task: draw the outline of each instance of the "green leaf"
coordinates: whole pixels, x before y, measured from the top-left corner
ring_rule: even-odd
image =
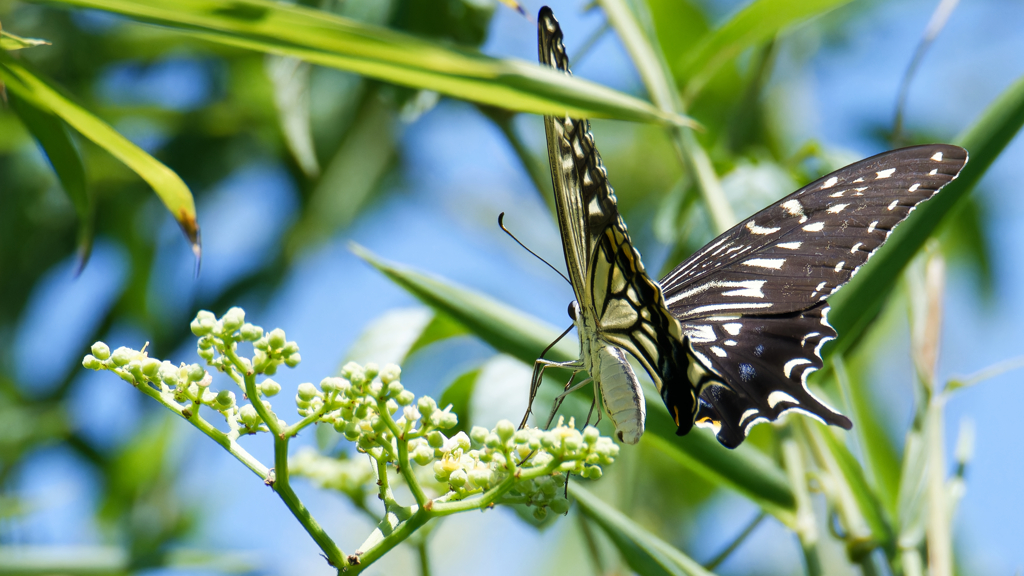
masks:
[[[288,243],[289,252],[293,254],[310,245],[316,245],[332,237],[335,232],[348,226],[368,204],[384,176],[392,167],[396,157],[396,145],[390,128],[395,121],[392,109],[374,94],[365,100],[346,136],[313,189],[301,222],[293,228],[293,234]]]
[[[436,310],[444,313],[467,328],[471,332],[495,348],[531,365],[546,345],[558,336],[559,331],[501,302],[440,278],[428,276],[415,270],[392,263],[378,257],[366,249],[353,243],[349,246],[354,253],[365,260],[397,284]],[[563,339],[549,353],[549,360],[564,361],[575,359],[578,353],[574,344]]]
[[[43,45],[52,45],[47,40],[20,37],[0,30],[0,50],[4,50],[11,51]]]
[[[341,366],[351,361],[363,364],[374,362],[381,366],[390,363],[401,365],[410,354],[436,316],[431,310],[418,307],[412,308],[392,309],[370,322],[348,351]]]
[[[829,321],[839,334],[836,345],[826,349],[827,353],[842,352],[855,343],[874,319],[903,269],[942,222],[945,216],[956,209],[960,200],[967,195],[1024,125],[1024,77],[1021,77],[990,105],[979,120],[955,141],[970,153],[970,160],[957,178],[931,199],[921,204],[905,222],[896,228],[888,240],[871,259],[845,287],[829,299],[830,308]]]
[[[635,522],[626,515],[610,506],[581,486],[579,482],[570,482],[569,490],[583,514],[600,526],[614,543],[632,570],[644,576],[669,575],[712,576],[713,573],[706,570],[697,562]]]
[[[451,404],[453,413],[457,414],[459,419],[456,427],[446,432],[449,437],[460,431],[468,433],[472,423],[471,400],[477,382],[482,372],[482,368],[477,368],[459,376],[444,390],[437,404],[443,409]]]
[[[891,521],[887,516],[879,500],[868,484],[862,467],[844,444],[840,442],[826,425],[801,418],[801,423],[808,432],[811,447],[820,466],[828,473],[832,483],[830,488],[847,537],[848,551],[855,560],[859,560],[878,546],[882,547],[891,559],[895,556],[897,548]]]
[[[315,179],[320,175],[320,168],[316,155],[310,124],[310,76],[311,66],[307,63],[291,57],[268,55],[265,61],[265,69],[274,89],[274,101],[283,135],[290,151],[296,162],[308,178]]]
[[[0,51],[0,80],[5,82],[9,91],[37,109],[47,111],[60,118],[73,128],[118,159],[144,179],[153,189],[179,224],[192,244],[194,252],[199,255],[199,232],[193,197],[188,188],[176,173],[131,142],[102,120],[79,105],[68,95],[30,69],[27,63],[15,60]]]
[[[687,84],[684,96],[685,101],[692,101],[695,96],[722,66],[739,55],[748,48],[772,39],[784,29],[797,23],[832,10],[851,0],[755,0],[736,13],[723,25],[707,36],[681,60],[681,65]]]
[[[161,0],[64,0],[64,5],[115,12],[135,19],[176,28],[213,42],[269,53],[295,57],[311,63],[345,70],[399,85],[435,91],[452,97],[507,109],[540,114],[568,114],[575,117],[605,117],[625,120],[693,126],[695,122],[686,117],[662,112],[648,103],[623,93],[526,62],[491,58],[474,51],[454,47],[304,7],[265,0],[177,0],[172,3]]]
[[[79,219],[78,249],[79,257],[79,269],[88,260],[93,238],[95,198],[90,194],[86,182],[85,169],[80,155],[64,122],[47,109],[34,106],[30,100],[23,100],[12,90],[8,99],[12,109],[44,150],[64,190],[74,207]]]
[[[559,333],[542,322],[491,298],[468,289],[380,259],[362,247],[352,246],[354,252],[423,302],[458,322],[496,349],[531,365],[545,346]],[[795,502],[784,473],[768,458],[750,445],[731,451],[724,448],[708,434],[698,430],[682,438],[675,435],[676,427],[663,404],[656,400],[647,405],[647,434],[664,441],[666,450],[674,453],[679,462],[717,484],[729,487],[755,502],[787,524],[791,524]],[[549,360],[564,361],[576,359],[579,355],[576,343],[563,339],[548,353]]]

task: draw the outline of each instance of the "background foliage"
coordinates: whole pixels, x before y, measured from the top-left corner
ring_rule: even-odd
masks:
[[[937,5],[922,1],[601,2],[598,8],[555,4],[577,75],[594,82],[570,81],[535,67],[535,25],[503,5],[466,0],[352,0],[291,6],[250,1],[79,0],[48,3],[0,1],[0,66],[9,101],[0,123],[0,572],[63,565],[109,572],[198,565],[213,571],[329,573],[312,544],[262,485],[121,382],[81,372],[78,361],[95,339],[138,347],[146,340],[160,356],[189,361],[187,322],[200,307],[222,312],[235,303],[302,342],[304,360],[290,386],[335,372],[344,361],[403,361],[405,386],[454,404],[466,424],[517,417],[525,404],[528,362],[558,332],[571,291],[493,226],[498,211],[525,243],[559,264],[539,113],[564,111],[629,121],[595,121],[595,134],[628,225],[649,270],[668,269],[735,217],[751,213],[817,175],[878,151],[911,142],[952,141],[969,147],[972,162],[957,183],[920,209],[880,257],[832,302],[843,337],[830,349],[835,369],[818,379],[855,422],[854,433],[834,435],[800,420],[783,429],[760,425],[744,448],[726,453],[706,434],[676,439],[657,400],[649,404],[650,431],[566,517],[538,528],[507,511],[447,520],[430,537],[437,572],[622,570],[674,574],[708,560],[765,514],[717,573],[803,573],[818,558],[836,574],[887,562],[909,572],[918,541],[914,498],[953,474],[949,504],[957,503],[965,470],[968,490],[953,519],[959,571],[1005,573],[1024,564],[1014,536],[1024,531],[1015,422],[1024,393],[1012,373],[951,395],[942,421],[942,383],[1020,354],[1023,208],[1012,177],[1022,152],[1012,141],[1024,118],[1019,7],[981,2],[957,8],[909,85],[901,133],[893,133],[894,107],[908,65]],[[320,519],[339,541],[360,541],[370,525],[346,501],[307,486],[303,497],[325,511]],[[800,465],[809,465],[830,497],[803,499]],[[412,550],[398,550],[379,566],[404,571],[416,561]],[[934,237],[930,277],[922,260],[902,270],[927,237]],[[349,239],[368,247],[381,276],[349,251]],[[192,248],[202,229],[203,271],[195,278]],[[808,521],[820,534],[819,549],[808,552]],[[698,133],[680,127],[685,112],[704,126]],[[328,432],[304,438],[310,445],[331,446]],[[575,355],[571,341],[554,354]],[[828,533],[838,523],[846,542]]]

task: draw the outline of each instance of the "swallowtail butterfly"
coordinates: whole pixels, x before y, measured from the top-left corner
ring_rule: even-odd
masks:
[[[853,423],[814,396],[805,385],[808,375],[822,367],[821,346],[838,335],[827,322],[827,297],[846,283],[912,210],[955,178],[968,160],[964,148],[940,144],[910,147],[879,154],[818,179],[733,227],[688,258],[657,284],[648,277],[621,219],[587,120],[545,116],[545,123],[560,235],[576,301],[569,307],[580,337],[581,359],[569,363],[536,362],[532,384],[531,402],[545,367],[557,366],[586,371],[592,377],[621,440],[634,444],[643,433],[644,398],[623,349],[637,359],[652,379],[683,436],[695,425],[713,429],[720,443],[730,448],[738,447],[754,424],[775,420],[788,411],[799,411],[830,424],[850,429]],[[538,15],[540,61],[570,75],[560,27],[547,6]]]

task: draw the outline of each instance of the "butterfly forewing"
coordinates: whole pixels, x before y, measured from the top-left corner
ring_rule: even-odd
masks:
[[[826,298],[843,285],[915,207],[957,176],[967,159],[966,150],[950,145],[924,145],[886,152],[835,171],[788,196],[730,229],[677,267],[660,281],[670,310],[680,320],[716,314],[774,314],[800,311]]]
[[[639,360],[661,391],[664,377],[680,374],[679,362],[684,360],[680,325],[667,310],[660,288],[645,272],[638,253],[633,247],[616,205],[616,199],[593,139],[588,121],[563,117],[544,116],[558,221],[571,282],[584,318],[579,323],[582,339],[590,339],[595,344],[601,341],[623,348]],[[540,62],[569,74],[568,63],[559,26],[548,8],[543,8],[538,17]],[[696,404],[696,394],[689,394],[690,399],[684,420],[691,421]],[[594,333],[582,333],[589,326],[593,326]]]

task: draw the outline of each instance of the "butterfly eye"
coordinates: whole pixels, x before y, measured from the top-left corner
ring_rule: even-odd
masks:
[[[576,308],[577,306],[575,301],[569,304],[567,312],[569,317],[575,322],[577,318],[576,317]]]

